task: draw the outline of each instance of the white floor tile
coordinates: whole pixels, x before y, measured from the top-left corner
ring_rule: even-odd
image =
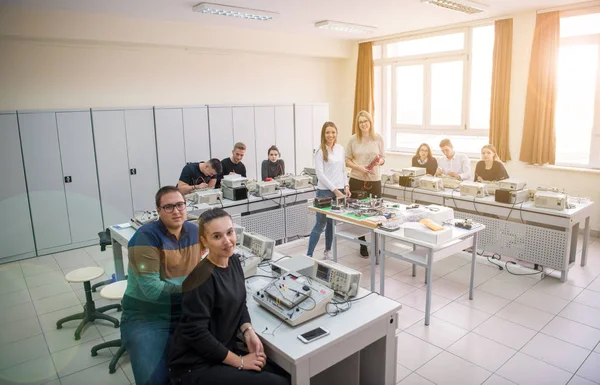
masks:
[[[465,294],[459,298],[456,302],[462,305],[468,306],[480,310],[489,314],[494,314],[511,302],[504,298],[476,289],[475,288],[472,301],[469,298],[469,293]]]
[[[398,363],[414,371],[437,355],[443,351],[439,348],[405,332],[403,332],[397,335],[398,343],[398,348],[397,359]]]
[[[586,289],[581,292],[573,301],[579,303],[592,307],[600,309],[600,293],[595,291]]]
[[[571,302],[559,315],[565,318],[578,322],[582,323],[595,328],[600,329],[600,309],[598,309],[577,303]]]
[[[69,307],[74,306],[80,303],[77,297],[74,292],[67,293],[61,294],[40,300],[34,301],[34,306],[38,315],[41,315],[63,309]]]
[[[539,333],[521,349],[521,352],[527,354],[540,360],[570,372],[575,373],[579,367],[589,355],[589,351],[571,344],[546,335]]]
[[[34,316],[27,319],[17,321],[4,325],[0,329],[0,346],[17,341],[35,336],[42,333],[38,318]]]
[[[412,373],[412,371],[405,367],[399,364],[397,364],[396,367],[396,383],[397,383],[405,378]]]
[[[486,282],[476,287],[478,290],[486,292],[490,294],[495,295],[508,300],[513,300],[531,288],[529,284],[521,283],[508,284],[505,281],[501,280],[497,277],[492,278]]]
[[[403,304],[402,308],[399,312],[398,321],[398,329],[403,330],[411,326],[417,322],[423,322],[424,316],[424,312],[410,307]]]
[[[600,292],[600,277],[598,277],[591,283],[587,287],[588,290],[592,290],[598,292]]]
[[[483,383],[492,373],[484,369],[447,352],[443,352],[417,370],[417,373],[427,379],[439,385],[447,384],[478,385]]]
[[[447,349],[447,351],[456,355],[483,368],[492,372],[496,371],[516,353],[516,351],[489,339],[474,333],[469,333],[462,338]]]
[[[456,300],[457,299],[469,291],[469,286],[460,284],[447,280],[443,278],[439,278],[432,282],[431,288],[433,293],[452,300]]]
[[[425,311],[426,305],[426,291],[423,287],[423,289],[418,289],[398,299],[398,301],[411,307],[420,310]],[[438,295],[431,293],[431,311],[432,313],[438,310],[447,305],[452,301],[448,299]]]
[[[559,316],[548,323],[541,331],[543,333],[578,346],[592,351],[600,341],[600,330]]]
[[[51,381],[57,380],[57,376],[51,357],[47,355],[33,360],[16,365],[1,371],[0,374],[0,383],[5,384],[24,384],[22,385],[46,384]]]
[[[577,371],[577,375],[594,382],[600,383],[600,354],[593,352],[589,356],[579,370]]]
[[[105,363],[100,363],[100,364],[84,370],[75,373],[65,377],[61,378],[62,385],[79,385],[83,384],[90,385],[104,385],[108,384],[115,385],[128,385],[131,383],[120,368],[113,374],[110,374]]]
[[[471,266],[470,262],[469,263],[443,276],[443,278],[454,282],[466,285],[470,285]],[[474,280],[474,285],[477,286],[487,281],[500,273],[499,269],[492,267],[483,265],[478,263],[476,266]]]
[[[392,277],[403,272],[407,270],[412,271],[412,265],[398,259],[394,258],[387,257],[385,260],[385,277]],[[379,269],[376,270],[379,272]]]
[[[26,276],[25,278],[27,285],[29,289],[40,286],[53,283],[59,283],[66,282],[64,273],[60,270],[55,270],[57,271],[52,271],[44,274],[33,276]]]
[[[514,301],[532,308],[556,315],[566,307],[569,303],[569,301],[558,297],[549,295],[539,291],[529,290],[514,300]]]
[[[400,385],[435,385],[434,383],[413,372],[413,373],[397,384]]]
[[[518,350],[522,348],[536,333],[535,331],[496,316],[493,316],[474,330],[474,332],[513,349]]]
[[[469,277],[470,275],[470,265],[469,261],[464,260],[464,259],[457,256],[450,256],[434,263],[432,272],[434,272],[438,275],[443,276],[452,272],[468,264],[469,266]]]
[[[585,288],[597,278],[600,273],[600,266],[597,266],[590,264],[587,266],[583,267],[576,263],[569,271],[567,282],[569,284],[580,287]]]
[[[29,289],[30,294],[33,301],[55,296],[61,294],[68,293],[73,291],[71,287],[67,281],[52,283],[32,288]]]
[[[434,345],[443,349],[447,348],[466,334],[469,332],[434,316],[433,316],[430,325],[426,326],[420,321],[404,331],[410,334]]]
[[[60,319],[71,315],[76,314],[83,312],[83,307],[79,304],[74,306],[73,306],[56,311],[37,316],[38,318],[42,329],[44,333],[57,330],[56,326],[56,322]],[[75,330],[75,329],[79,324],[80,320],[74,320],[63,324],[63,328]]]
[[[45,356],[49,356],[47,345],[43,335],[40,334],[36,336],[4,345],[0,351],[0,370],[4,369]]]
[[[410,267],[392,276],[392,280],[393,279],[406,284],[419,288],[425,287],[425,269],[417,267],[415,277],[412,276],[412,268]],[[432,271],[432,276],[433,282],[440,277],[433,272]],[[386,277],[387,275],[387,268],[386,270]]]
[[[514,384],[513,382],[495,374],[491,376],[484,382],[484,385],[510,385]]]
[[[534,286],[531,288],[534,290],[543,292],[547,294],[562,298],[568,300],[573,300],[583,289],[579,287],[571,285],[567,283],[563,283],[558,279],[550,277],[546,277]]]
[[[94,340],[101,338],[101,336],[93,324],[88,324],[86,326],[81,334],[80,340],[75,340],[74,333],[75,328],[66,328],[44,333],[50,354],[56,352]]]
[[[554,315],[513,302],[501,310],[496,314],[497,316],[537,331],[541,330],[554,316]]]
[[[467,330],[472,330],[481,324],[486,320],[491,317],[491,315],[471,307],[462,305],[455,302],[446,306],[440,310],[434,313],[435,317],[440,318],[450,323]]]
[[[26,283],[25,278],[3,279],[0,278],[0,296],[14,292],[18,291],[27,290],[27,286]]]
[[[104,342],[105,341],[101,338],[53,353],[52,354],[52,358],[59,377],[64,377],[74,373],[108,361],[112,359],[113,355],[109,348],[100,350],[95,358],[91,356],[91,348],[96,345]],[[108,371],[108,363],[106,363],[106,368]]]
[[[533,384],[556,385],[565,385],[573,374],[548,364],[522,353],[518,353],[505,364],[497,372],[497,374],[518,384]]]
[[[384,293],[386,297],[396,300],[417,289],[412,286],[402,283],[390,278],[384,280],[385,289]],[[379,292],[380,288],[379,283],[376,287],[376,291]]]
[[[568,383],[568,385],[595,385],[598,383],[590,381],[582,377],[575,375]]]
[[[26,303],[6,308],[2,308],[2,311],[0,311],[0,325],[3,325],[17,321],[29,318],[36,316],[35,309],[32,302],[28,302]]]
[[[21,290],[5,294],[0,297],[0,308],[9,308],[18,305],[30,302],[32,301],[28,290]]]

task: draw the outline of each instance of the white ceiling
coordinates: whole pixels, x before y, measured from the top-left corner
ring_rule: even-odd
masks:
[[[193,22],[206,25],[230,26],[240,28],[256,28],[307,35],[364,40],[375,37],[480,19],[513,14],[528,11],[581,2],[583,0],[477,0],[488,5],[488,11],[470,16],[422,3],[418,0],[230,0],[208,0],[210,2],[276,12],[281,15],[275,20],[265,22],[241,20],[220,16],[205,15],[191,11],[193,6],[202,0],[0,0],[0,4],[37,8],[43,10],[62,10],[80,12],[112,14],[135,18]],[[375,33],[367,35],[358,35],[316,29],[314,23],[321,20],[332,20],[374,26],[378,27]]]

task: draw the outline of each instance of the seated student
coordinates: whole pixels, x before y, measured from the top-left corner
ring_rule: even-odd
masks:
[[[180,314],[181,302],[181,285],[186,277],[200,261],[201,256],[197,225],[187,221],[186,202],[180,191],[175,186],[164,186],[156,193],[155,201],[159,219],[140,227],[130,240],[128,246],[128,256],[129,260],[127,286],[122,302],[123,311],[120,326],[122,343],[126,348],[129,355],[136,384],[153,385],[165,385],[169,383],[169,376],[166,359],[168,341],[172,332],[171,321],[177,321]]]
[[[261,180],[264,181],[268,178],[273,178],[285,174],[285,165],[283,159],[279,159],[280,157],[280,153],[278,149],[274,144],[268,149],[268,159],[262,162],[261,171]]]
[[[471,173],[471,168],[469,159],[466,155],[455,152],[452,144],[449,139],[443,139],[439,145],[444,155],[438,159],[438,169],[435,176],[438,176],[444,174],[460,180],[470,180],[472,176]]]
[[[246,170],[245,165],[241,162],[244,156],[246,151],[246,145],[241,142],[237,142],[234,146],[231,156],[222,160],[221,161],[222,169],[222,173],[219,174],[217,180],[215,187],[219,188],[224,175],[234,174],[238,174],[246,178]]]
[[[497,181],[509,178],[508,174],[503,164],[498,157],[497,152],[494,146],[489,144],[482,147],[481,151],[482,159],[476,165],[474,181],[478,182],[489,181]]]
[[[182,170],[177,186],[183,195],[188,194],[195,189],[211,187],[216,187],[217,175],[222,172],[222,167],[221,163],[218,159],[214,158],[207,162],[191,163],[187,164]]]
[[[236,245],[236,237],[231,216],[221,208],[205,211],[199,218],[199,237],[203,248],[208,249],[208,254],[190,274],[183,284],[182,315],[174,333],[172,346],[169,356],[169,366],[172,384],[189,385],[218,385],[222,384],[267,385],[289,385],[288,377],[276,374],[272,371],[285,372],[268,364],[262,343],[252,326],[246,303],[246,290],[243,269],[239,260],[239,255],[234,253]],[[241,335],[249,352],[244,352],[236,348],[236,334]]]
[[[417,167],[426,168],[426,174],[432,176],[436,174],[438,167],[437,159],[433,156],[430,148],[427,143],[422,143],[417,150],[415,155],[412,159],[412,167]]]

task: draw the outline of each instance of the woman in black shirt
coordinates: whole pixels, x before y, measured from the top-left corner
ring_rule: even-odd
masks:
[[[481,153],[483,158],[476,165],[474,181],[478,182],[489,181],[497,181],[509,178],[508,174],[503,164],[498,157],[497,152],[494,146],[489,144],[482,147]]]
[[[281,175],[285,175],[285,165],[283,159],[280,159],[280,153],[278,149],[274,144],[268,149],[268,158],[262,162],[261,169],[261,180],[264,181],[268,178],[274,178]]]
[[[208,254],[194,269],[183,282],[182,314],[174,334],[169,357],[169,367],[173,384],[190,385],[246,384],[253,385],[289,385],[288,377],[273,373],[277,368],[273,368],[267,362],[262,343],[252,326],[246,303],[246,291],[243,271],[238,255],[234,253],[236,245],[236,237],[231,216],[222,209],[218,208],[203,213],[199,220],[199,237],[203,251],[208,248]],[[249,352],[242,352],[236,348],[236,336],[239,332]]]
[[[428,144],[422,143],[417,150],[415,155],[412,159],[412,167],[417,167],[426,168],[426,174],[429,175],[434,176],[437,170],[438,166],[436,158],[433,157],[431,150]]]

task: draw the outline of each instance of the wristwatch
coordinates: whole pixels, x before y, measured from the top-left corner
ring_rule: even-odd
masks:
[[[241,362],[239,368],[238,366],[238,370],[243,370],[244,366],[244,363],[242,355],[239,355]]]
[[[249,326],[242,332],[242,336],[244,336],[246,332],[253,329],[252,326]]]

